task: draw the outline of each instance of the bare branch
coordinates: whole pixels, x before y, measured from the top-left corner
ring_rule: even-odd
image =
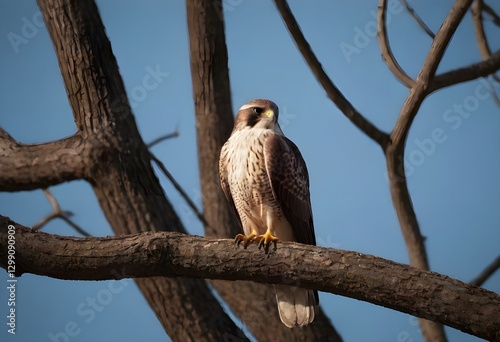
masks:
[[[469,66],[449,71],[436,76],[434,78],[428,88],[429,94],[435,91],[452,85],[469,81],[482,77],[486,77],[494,73],[500,69],[500,50],[498,50],[489,58],[483,61],[473,64]]]
[[[483,59],[488,59],[491,55],[491,51],[489,45],[487,41],[485,32],[484,30],[482,13],[483,11],[483,0],[475,0],[471,8],[472,15],[476,37],[476,38],[481,55]]]
[[[432,31],[425,23],[409,3],[405,0],[400,0],[403,4],[411,16],[418,24],[424,31],[425,33],[433,39],[435,38],[435,34]]]
[[[180,134],[177,128],[175,131],[168,134],[166,134],[157,138],[153,140],[149,143],[146,146],[149,148],[153,147],[153,146],[162,142],[169,139],[177,137],[180,135]]]
[[[412,123],[422,103],[429,92],[429,87],[448,44],[466,12],[472,0],[457,0],[453,6],[438,32],[433,42],[422,67],[416,80],[416,85],[412,87],[402,107],[398,118],[390,136],[391,143],[385,150],[392,200],[399,221],[411,264],[425,270],[429,269],[428,259],[424,244],[424,239],[421,233],[409,192],[406,178],[404,162],[404,148],[407,136]],[[428,341],[446,341],[446,336],[442,325],[421,319],[420,324],[424,338]]]
[[[491,58],[491,50],[487,40],[485,31],[484,30],[483,20],[482,13],[484,9],[484,5],[485,5],[483,0],[475,0],[471,8],[472,15],[476,37],[477,42],[480,53],[484,61],[485,60]],[[494,75],[493,76],[496,81],[500,81],[500,79]]]
[[[417,78],[417,82],[416,86],[412,88],[400,112],[400,114],[393,130],[391,133],[391,140],[397,144],[404,143],[410,127],[424,99],[429,93],[429,86],[437,68],[453,35],[470,5],[473,0],[457,0],[448,15],[444,21],[435,38],[428,53],[423,66]]]
[[[483,1],[483,8],[484,12],[485,12],[491,16],[492,20],[492,21],[495,25],[500,27],[500,16],[496,13],[494,9],[489,6],[488,4]]]
[[[32,226],[32,229],[36,230],[40,230],[43,226],[55,218],[59,218],[63,220],[80,234],[87,237],[92,236],[78,225],[72,221],[69,217],[73,214],[68,211],[62,211],[57,201],[49,189],[43,189],[44,193],[51,204],[53,208],[53,212],[43,218],[39,222]]]
[[[380,130],[363,116],[344,96],[331,80],[323,69],[321,64],[313,52],[309,44],[305,38],[293,14],[290,9],[286,0],[275,0],[275,3],[290,34],[294,40],[305,61],[306,61],[319,83],[322,85],[328,96],[348,119],[357,127],[369,137],[379,144],[384,149],[389,143],[389,138],[388,134]]]
[[[500,256],[498,256],[495,260],[484,269],[475,279],[470,282],[471,285],[480,286],[492,275],[500,268]]]
[[[155,162],[162,172],[170,181],[175,188],[184,199],[188,205],[193,211],[197,217],[204,225],[208,225],[208,224],[202,213],[198,209],[194,202],[193,202],[185,191],[168,170],[165,166],[162,161],[158,159],[155,155],[150,152],[151,156],[151,159]]]
[[[254,246],[245,249],[235,246],[233,241],[207,238],[171,232],[150,232],[116,237],[88,238],[62,237],[32,230],[21,226],[4,217],[0,217],[0,266],[7,267],[8,236],[8,225],[15,225],[16,253],[16,274],[33,273],[63,279],[98,280],[134,277],[190,277],[231,280],[250,280],[264,283],[291,284],[350,297],[440,322],[485,339],[496,340],[500,338],[500,296],[484,289],[432,272],[424,271],[410,266],[355,252],[332,249],[281,241],[276,251],[266,254]]]
[[[44,188],[72,180],[86,178],[86,170],[83,156],[87,143],[77,134],[70,137],[55,141],[41,144],[21,144],[16,141],[4,130],[0,127],[0,191],[12,191],[31,190],[40,188]]]
[[[415,85],[415,81],[404,71],[397,61],[392,52],[388,38],[387,33],[386,22],[387,0],[380,0],[379,2],[377,20],[377,31],[382,57],[388,66],[390,70],[403,84],[409,88],[413,87]]]

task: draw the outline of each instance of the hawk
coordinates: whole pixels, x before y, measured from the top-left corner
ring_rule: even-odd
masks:
[[[279,110],[276,104],[270,100],[256,99],[245,104],[239,109],[231,135],[222,148],[219,162],[221,185],[227,199],[235,211],[245,234],[238,234],[235,239],[238,244],[243,243],[245,248],[251,243],[256,243],[267,251],[271,242],[276,247],[277,240],[294,241],[305,244],[316,245],[310,199],[308,170],[302,156],[296,145],[284,135],[278,123]],[[303,326],[312,322],[319,306],[318,295],[316,291],[285,285],[275,285],[276,297],[280,319],[288,327]]]

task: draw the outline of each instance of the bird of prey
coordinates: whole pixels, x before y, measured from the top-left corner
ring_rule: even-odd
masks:
[[[256,99],[245,104],[239,109],[231,135],[222,148],[219,162],[221,185],[227,199],[233,208],[242,226],[244,234],[238,234],[235,239],[238,244],[243,243],[245,248],[251,243],[256,243],[267,251],[272,242],[275,248],[277,240],[292,241],[312,245],[316,245],[310,199],[308,172],[303,158],[296,145],[284,135],[278,123],[279,110],[276,104],[270,100]],[[303,326],[312,322],[319,306],[318,295],[316,291],[285,285],[275,285],[275,289],[280,319],[288,327]]]

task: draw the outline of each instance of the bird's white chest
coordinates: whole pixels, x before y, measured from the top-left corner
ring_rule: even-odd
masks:
[[[228,165],[228,181],[236,206],[239,210],[249,206],[261,205],[265,202],[269,202],[269,199],[273,197],[271,187],[267,173],[264,152],[264,144],[266,139],[272,131],[262,129],[256,130],[249,129],[237,132],[232,136],[228,142],[228,153],[227,157]]]

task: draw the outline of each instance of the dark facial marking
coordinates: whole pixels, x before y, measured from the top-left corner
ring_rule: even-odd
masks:
[[[264,110],[263,108],[255,107],[253,108],[251,108],[251,112],[249,116],[248,115],[247,126],[254,127],[260,119],[261,115],[262,114]]]

